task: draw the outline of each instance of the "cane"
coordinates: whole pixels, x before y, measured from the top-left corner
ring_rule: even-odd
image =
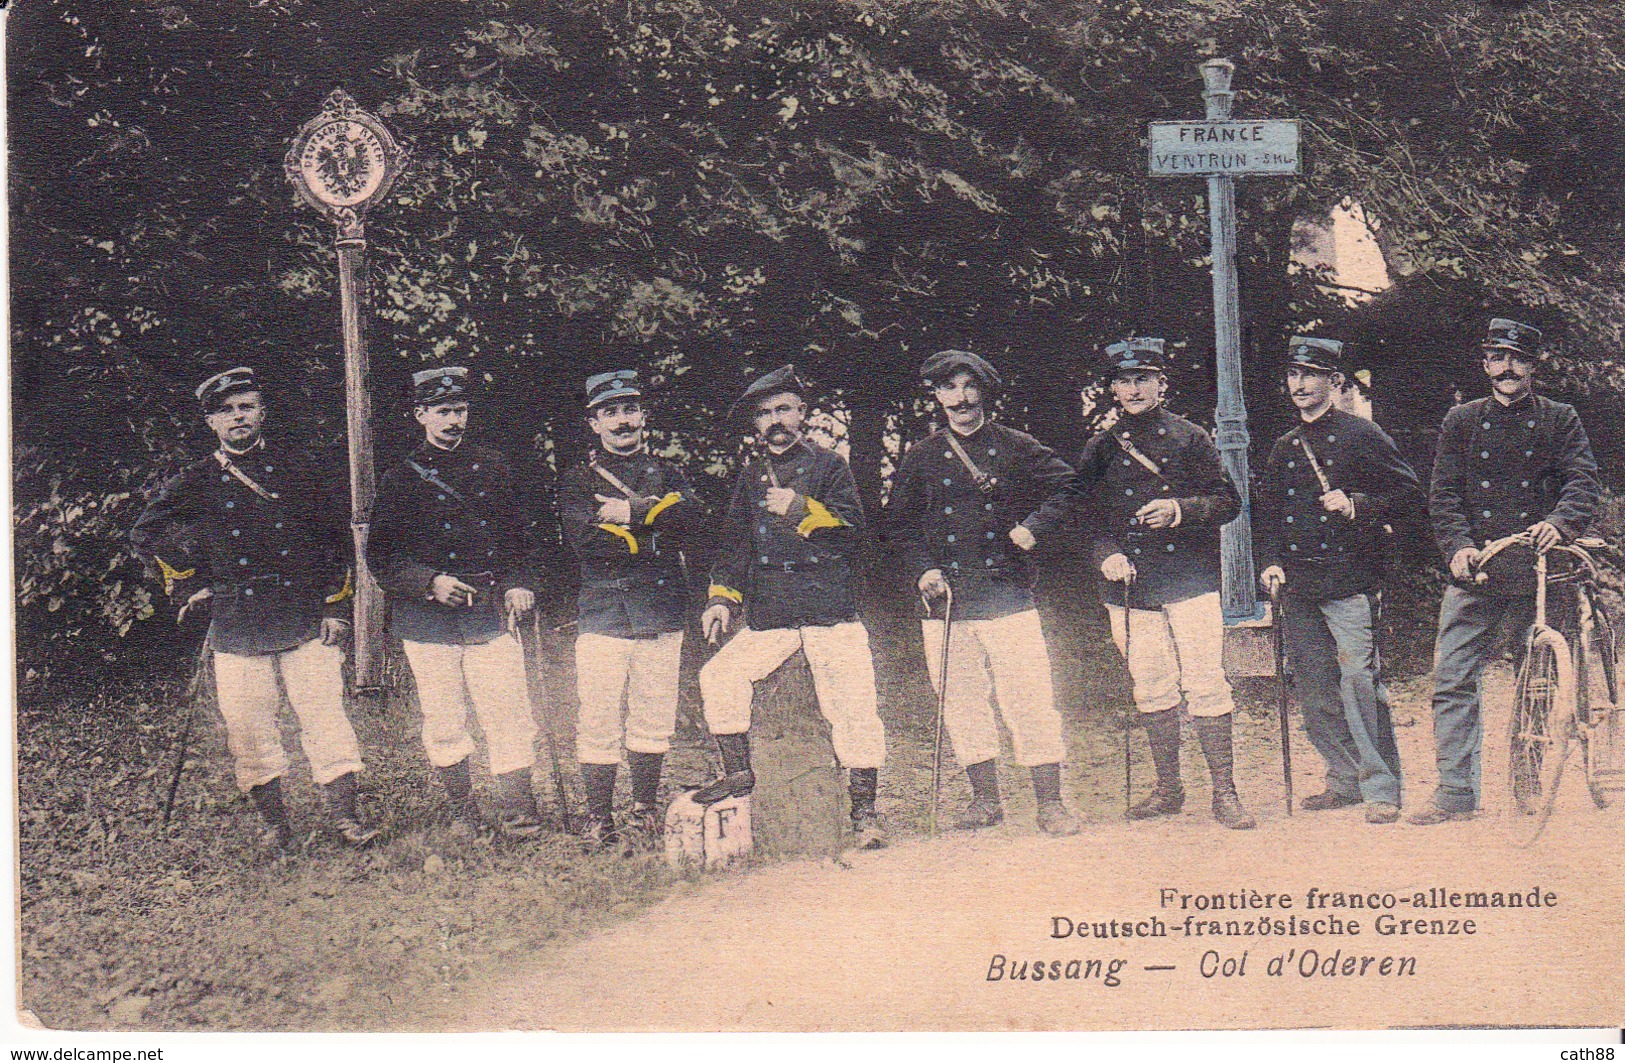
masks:
[[[929,833],[934,838],[938,833],[938,809],[940,798],[942,751],[953,602],[953,592],[950,584],[944,578],[945,596],[943,642],[940,657],[938,695],[933,752],[932,785],[932,800],[929,819]],[[922,595],[922,602],[928,617],[931,611],[930,601]]]
[[[200,649],[197,664],[187,690],[187,710],[179,743],[179,750],[164,806],[162,817],[162,828],[168,829],[189,745],[189,740],[198,702],[204,695],[205,675],[211,662],[209,647],[206,638]]]
[[[1274,646],[1279,687],[1279,712],[1286,808],[1289,816],[1293,815],[1293,784],[1292,779],[1288,687],[1289,678],[1284,647],[1284,618],[1278,588],[1270,590],[1274,624]]]
[[[1124,779],[1125,817],[1127,818],[1132,805],[1132,730],[1133,714],[1136,710],[1132,698],[1132,670],[1130,666],[1131,688],[1130,706],[1125,714],[1123,731],[1124,761],[1125,772]],[[1130,569],[1129,574],[1125,577],[1123,589],[1124,627],[1124,649],[1125,665],[1129,664],[1130,658],[1129,654],[1131,643],[1131,589],[1135,573]]]
[[[516,621],[513,625],[517,630],[521,643],[528,697],[531,703],[533,715],[539,722],[547,748],[561,827],[565,833],[575,833],[575,823],[570,800],[565,786],[557,743],[547,712],[547,700],[541,672],[540,623],[539,609],[533,608],[530,623]]]

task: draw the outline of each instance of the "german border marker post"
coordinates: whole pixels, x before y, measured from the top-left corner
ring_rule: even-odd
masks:
[[[382,670],[382,598],[365,562],[368,515],[375,499],[376,479],[372,448],[369,363],[361,306],[366,294],[357,287],[365,256],[364,220],[367,209],[386,195],[404,165],[405,155],[381,121],[360,109],[341,87],[328,95],[319,114],[302,126],[283,161],[286,175],[304,201],[333,221],[340,282],[341,329],[345,356],[346,403],[352,531],[356,557],[355,606],[355,686],[359,691],[378,687]]]
[[[1149,124],[1149,174],[1154,177],[1206,176],[1208,185],[1216,348],[1216,446],[1242,497],[1240,516],[1221,530],[1222,599],[1226,622],[1233,625],[1260,619],[1251,542],[1248,452],[1249,444],[1241,374],[1239,293],[1235,262],[1236,236],[1234,177],[1295,175],[1301,172],[1298,120],[1234,120],[1232,114],[1234,64],[1226,58],[1201,63],[1207,119]]]

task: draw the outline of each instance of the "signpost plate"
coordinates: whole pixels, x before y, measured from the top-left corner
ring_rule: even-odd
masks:
[[[1293,175],[1301,172],[1298,120],[1229,120],[1225,121],[1176,121],[1151,123],[1149,141],[1150,175],[1162,177],[1278,175]]]

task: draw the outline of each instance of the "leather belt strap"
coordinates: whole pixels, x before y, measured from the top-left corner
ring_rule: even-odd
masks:
[[[405,461],[424,482],[428,483],[449,495],[460,504],[467,505],[467,500],[463,495],[440,478],[437,473],[409,458]]]
[[[946,432],[948,442],[953,452],[969,473],[979,489],[984,492],[991,492],[997,485],[997,478],[986,473],[975,463],[959,441],[951,427]]]
[[[627,500],[632,501],[638,500],[641,496],[632,490],[619,478],[599,463],[596,450],[589,453],[588,462],[589,468],[610,485],[620,491]]]
[[[276,493],[268,490],[254,480],[230,459],[223,449],[217,449],[213,455],[222,468],[264,501],[278,501],[280,496]]]
[[[1294,441],[1302,450],[1323,492],[1328,493],[1333,490],[1327,477],[1324,473],[1312,447],[1300,429],[1294,431]]]
[[[1112,433],[1114,439],[1125,453],[1148,471],[1160,479],[1166,479],[1163,472],[1156,462],[1148,457],[1124,436]]]

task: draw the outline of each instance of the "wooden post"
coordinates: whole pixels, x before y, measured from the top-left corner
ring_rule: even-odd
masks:
[[[354,651],[354,685],[359,692],[380,687],[383,663],[383,598],[366,562],[368,519],[377,493],[371,424],[369,356],[363,327],[362,308],[364,297],[357,283],[357,276],[365,271],[364,223],[358,215],[352,222],[340,222],[336,241],[340,286],[342,340],[344,345],[349,478],[351,493],[351,529],[355,548]]]
[[[1223,613],[1229,622],[1255,619],[1259,613],[1255,589],[1255,574],[1251,540],[1248,449],[1250,444],[1242,384],[1239,295],[1235,262],[1236,234],[1234,178],[1218,174],[1207,177],[1211,239],[1217,382],[1216,447],[1241,497],[1240,516],[1222,528],[1220,547]],[[1208,121],[1227,121],[1231,115],[1233,62],[1216,58],[1199,66],[1206,87],[1203,94]]]
[[[383,657],[383,598],[366,565],[367,522],[376,494],[371,419],[369,359],[364,335],[365,215],[368,208],[386,196],[407,158],[379,119],[363,111],[342,88],[334,89],[325,100],[320,113],[303,125],[284,158],[285,174],[304,201],[334,222],[340,286],[341,331],[344,350],[349,479],[351,491],[350,521],[355,551],[354,613],[354,684],[357,691],[373,691],[381,685]]]

